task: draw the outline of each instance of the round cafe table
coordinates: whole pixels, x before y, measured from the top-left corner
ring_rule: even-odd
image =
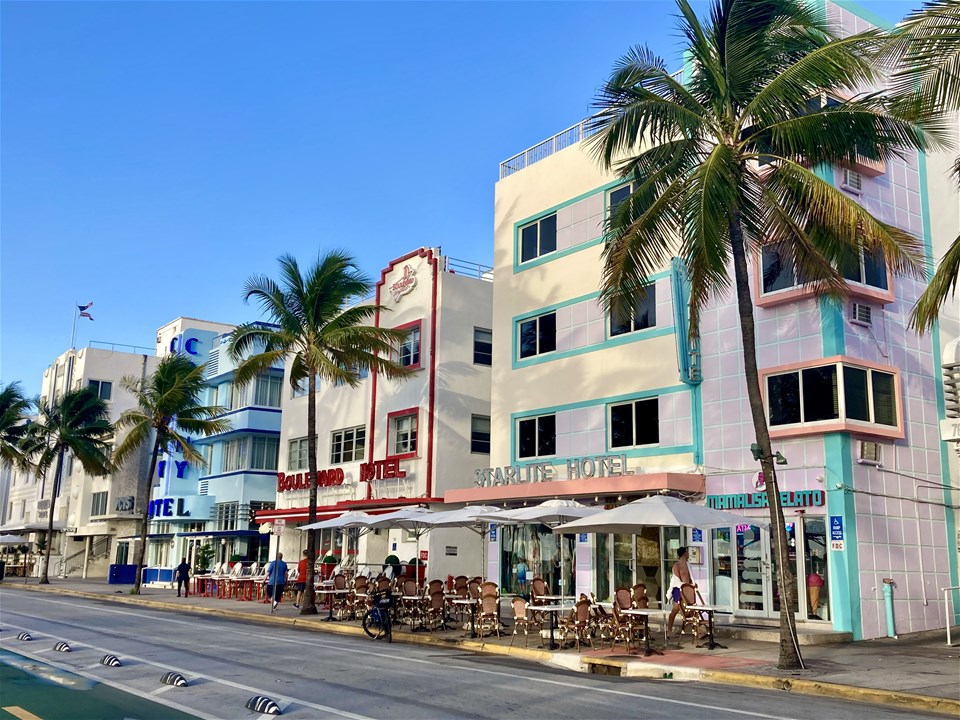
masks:
[[[458,605],[469,605],[471,610],[471,626],[470,637],[475,639],[476,635],[475,624],[476,608],[479,603],[479,600],[468,598],[454,598],[451,603]]]
[[[344,595],[349,594],[350,590],[346,589],[320,588],[315,590],[316,594],[327,596],[329,607],[328,616],[322,620],[325,621],[339,621],[339,619],[334,617],[333,614],[334,601],[337,595]]]
[[[556,616],[560,612],[572,610],[574,605],[562,604],[544,605],[532,606],[536,611],[551,614],[550,631],[550,640],[549,649],[554,650],[559,647],[555,641],[555,628],[557,623]]]

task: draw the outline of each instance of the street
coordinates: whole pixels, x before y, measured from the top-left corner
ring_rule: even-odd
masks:
[[[145,696],[169,709],[168,717],[180,717],[183,709],[201,718],[236,718],[256,715],[244,705],[254,695],[266,695],[278,703],[285,718],[475,718],[486,720],[497,718],[756,718],[804,720],[811,718],[917,718],[917,713],[876,706],[745,688],[673,681],[653,681],[578,674],[520,661],[482,656],[444,648],[372,641],[144,608],[121,607],[83,599],[0,591],[0,647],[139,696],[124,712],[112,715],[91,712],[79,704],[70,707],[72,718],[166,717],[151,710],[136,711]],[[45,691],[38,686],[31,697],[18,697],[18,705],[43,720],[55,717],[30,707],[30,701],[39,704]],[[159,679],[167,671],[181,672],[190,684],[185,689],[161,684]],[[105,667],[97,662],[106,652],[120,657],[122,667]],[[67,641],[73,650],[69,654],[52,651],[55,641]],[[34,636],[31,642],[17,641],[17,633],[26,630]],[[8,689],[0,705],[8,707]],[[15,716],[0,710],[0,718]]]

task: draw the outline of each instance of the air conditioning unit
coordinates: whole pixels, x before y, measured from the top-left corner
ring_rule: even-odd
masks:
[[[850,322],[855,324],[865,326],[872,326],[872,308],[868,305],[856,302],[853,302],[851,308]]]
[[[858,194],[862,192],[862,174],[848,168],[843,168],[843,177],[841,185],[842,188],[851,192]]]
[[[859,443],[859,451],[857,461],[860,464],[865,464],[879,466],[882,464],[881,444],[876,441],[861,440]]]

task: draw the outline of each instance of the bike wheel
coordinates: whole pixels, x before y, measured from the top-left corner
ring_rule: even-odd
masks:
[[[380,613],[374,609],[366,611],[362,621],[362,627],[365,633],[374,640],[378,639],[384,634],[385,629],[381,621]]]

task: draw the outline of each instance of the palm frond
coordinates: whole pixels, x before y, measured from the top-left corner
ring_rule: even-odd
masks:
[[[941,259],[927,287],[921,295],[910,316],[910,326],[921,332],[927,332],[938,318],[942,306],[950,296],[955,295],[960,274],[960,236],[958,236]]]

